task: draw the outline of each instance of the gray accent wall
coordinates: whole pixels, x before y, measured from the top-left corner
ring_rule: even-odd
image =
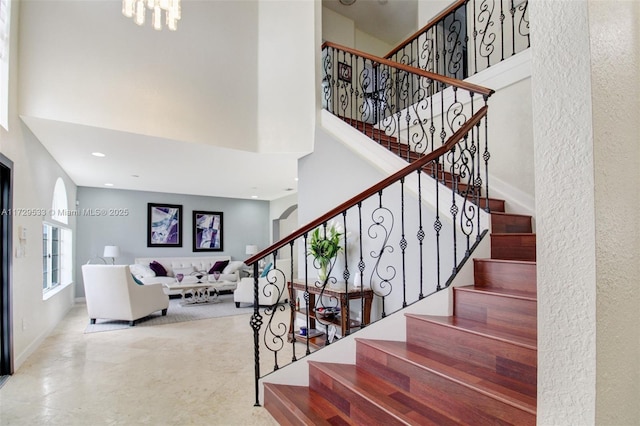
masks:
[[[234,259],[243,260],[247,257],[245,253],[245,245],[254,244],[263,249],[270,243],[270,219],[269,202],[263,201],[163,193],[84,187],[78,187],[78,211],[83,212],[107,209],[107,215],[80,214],[77,220],[76,259],[77,297],[84,297],[81,266],[90,260],[102,255],[105,245],[118,245],[122,255],[115,260],[115,264],[131,264],[136,257],[182,257],[214,255],[229,255]],[[176,248],[147,247],[147,205],[151,202],[183,205],[182,247]],[[194,210],[223,212],[223,251],[215,252],[194,252],[192,246],[192,215]],[[119,214],[109,214],[110,209]]]

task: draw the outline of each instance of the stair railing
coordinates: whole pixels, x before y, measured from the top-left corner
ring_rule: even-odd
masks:
[[[322,59],[323,80],[322,85],[323,108],[344,120],[380,144],[410,162],[440,146],[475,113],[478,105],[486,102],[494,91],[490,89],[382,58],[332,43],[323,44]]]
[[[401,43],[384,57],[393,61],[462,80],[504,60],[530,47],[528,0],[458,0],[431,20],[428,24]]]
[[[273,371],[345,336],[448,286],[487,231],[489,219],[481,207],[481,197],[488,197],[489,186],[486,177],[489,159],[487,119],[488,105],[484,104],[458,127],[444,143],[427,154],[246,260],[246,264],[252,266],[254,279],[254,307],[250,323],[253,330],[255,371],[255,405],[259,405],[259,381],[263,376],[262,371]],[[267,306],[259,306],[261,296],[285,301]],[[260,278],[260,265],[265,263],[276,265]],[[302,297],[294,297],[294,284]],[[373,299],[370,305],[364,301],[372,294]],[[314,328],[323,334],[315,337]],[[300,332],[303,327],[308,328],[305,335]],[[451,190],[443,185],[445,178]],[[318,251],[328,255],[322,259]],[[346,311],[337,311],[346,304]]]

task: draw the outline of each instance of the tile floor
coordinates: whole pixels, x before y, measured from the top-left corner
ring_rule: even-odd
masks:
[[[88,322],[85,304],[75,306],[42,345],[0,389],[0,425],[17,425],[273,425],[277,424],[263,407],[254,407],[253,354],[252,333],[249,324],[249,314],[152,327],[135,327],[125,330],[86,334],[82,333]]]

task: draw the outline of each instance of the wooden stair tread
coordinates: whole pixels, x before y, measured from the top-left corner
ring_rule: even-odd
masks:
[[[463,286],[455,287],[454,290],[461,291],[475,292],[488,294],[492,294],[497,295],[503,297],[507,297],[521,299],[537,302],[537,294],[524,290],[511,289],[491,288],[484,287],[471,285],[472,286]]]
[[[375,348],[399,359],[405,360],[415,366],[432,372],[483,394],[487,396],[532,414],[536,415],[536,386],[503,376],[483,367],[447,356],[447,355],[401,341],[391,341],[355,338],[359,342]]]
[[[295,424],[324,425],[356,425],[345,414],[315,391],[305,386],[285,385],[281,384],[265,383],[265,393],[270,392],[277,398],[280,404],[286,405],[288,415],[287,418],[290,419],[292,414],[295,419]],[[272,406],[266,407],[270,412],[279,410]],[[277,419],[281,424],[284,419]],[[270,400],[266,399],[265,404]]]
[[[526,348],[526,349],[537,350],[537,340],[518,335],[494,326],[488,325],[475,321],[454,316],[438,316],[407,313],[404,316],[420,320],[442,325],[447,327],[451,327],[466,332],[479,335]]]
[[[440,424],[444,425],[449,424],[453,425],[457,423],[442,413],[425,406],[408,392],[382,378],[369,373],[364,369],[352,364],[344,364],[324,362],[309,361],[310,368],[316,368],[324,374],[330,376],[333,381],[343,386],[364,399],[372,402],[375,406],[400,424]]]

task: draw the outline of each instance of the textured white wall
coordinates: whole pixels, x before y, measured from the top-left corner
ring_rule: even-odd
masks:
[[[637,213],[640,209],[640,196],[637,190],[640,179],[640,146],[637,141],[640,130],[640,81],[637,74],[640,69],[640,1],[589,1],[589,22],[591,34],[591,52],[595,179],[597,296],[597,366],[596,423],[604,425],[640,425],[640,292],[637,285],[640,274],[640,227]]]
[[[534,132],[535,194],[537,231],[538,327],[538,425],[586,425],[595,423],[596,349],[596,270],[592,125],[591,120],[591,85],[590,76],[588,11],[586,1],[558,1],[543,0],[530,2],[532,57],[532,97]]]

